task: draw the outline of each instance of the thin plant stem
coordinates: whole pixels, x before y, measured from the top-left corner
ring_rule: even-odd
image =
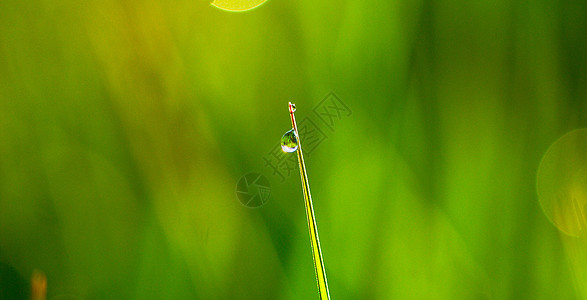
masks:
[[[298,146],[297,153],[300,171],[302,186],[305,202],[306,213],[312,249],[315,270],[317,281],[319,295],[321,300],[330,299],[326,274],[321,251],[319,238],[314,213],[311,194],[305,165],[303,156],[301,139],[298,131],[294,113],[295,109],[291,102],[289,104],[289,110],[291,118],[292,126],[296,134],[298,141]]]

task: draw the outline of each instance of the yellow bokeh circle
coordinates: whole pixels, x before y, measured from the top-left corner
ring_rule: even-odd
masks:
[[[571,236],[583,236],[587,231],[587,129],[578,129],[565,134],[551,145],[542,159],[537,173],[537,191],[543,211],[559,230]]]

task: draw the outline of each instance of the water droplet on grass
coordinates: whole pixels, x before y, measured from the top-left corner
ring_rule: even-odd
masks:
[[[289,153],[294,152],[297,150],[298,146],[298,138],[296,133],[294,129],[291,129],[284,134],[281,139],[281,146],[283,151]]]

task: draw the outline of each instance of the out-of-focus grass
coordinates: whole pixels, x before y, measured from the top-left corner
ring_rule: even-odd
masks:
[[[2,272],[1,291],[20,291],[35,268],[46,273],[48,298],[66,294],[87,298],[307,299],[317,296],[299,181],[295,172],[282,183],[263,164],[263,158],[289,126],[284,104],[294,100],[299,118],[312,115],[311,109],[330,91],[335,91],[354,112],[330,130],[323,127],[329,137],[306,159],[332,298],[422,299],[519,298],[565,299],[579,297],[573,282],[573,261],[567,258],[557,231],[541,211],[535,191],[536,169],[549,144],[573,128],[586,127],[587,104],[584,1],[525,2],[521,1],[466,2],[410,1],[270,1],[247,13],[228,13],[215,8],[205,1],[5,1],[0,2],[0,265],[11,271]],[[272,183],[271,200],[255,211],[241,206],[233,192],[239,177],[250,171],[263,172]]]

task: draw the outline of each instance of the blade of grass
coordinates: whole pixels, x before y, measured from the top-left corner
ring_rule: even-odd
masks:
[[[298,146],[297,153],[300,171],[302,186],[305,202],[306,213],[312,249],[315,271],[317,280],[318,290],[321,299],[330,299],[326,274],[322,256],[317,228],[314,213],[311,194],[305,165],[303,156],[301,139],[298,131],[294,113],[295,111],[295,107],[290,101],[289,106],[289,110],[291,118],[292,126],[298,138]]]

